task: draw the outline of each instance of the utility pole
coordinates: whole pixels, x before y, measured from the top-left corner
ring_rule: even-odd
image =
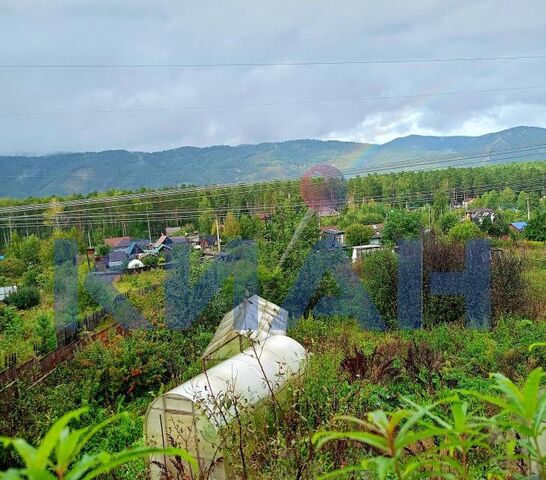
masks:
[[[221,243],[219,233],[219,225],[218,218],[216,215],[216,232],[218,247],[218,252],[222,251],[221,250]]]
[[[528,222],[530,219],[530,206],[529,193],[527,193],[527,216]]]

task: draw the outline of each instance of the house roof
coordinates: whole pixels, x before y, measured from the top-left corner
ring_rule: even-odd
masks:
[[[131,254],[135,247],[140,247],[140,245],[135,241],[134,241],[127,247],[126,252],[127,255],[131,255]]]
[[[335,216],[339,215],[339,211],[331,207],[323,206],[318,209],[317,213],[319,217],[331,216]]]
[[[190,241],[187,237],[181,236],[172,236],[174,237],[170,237],[170,238],[175,245],[182,244],[186,244],[190,243]]]
[[[162,234],[158,240],[153,244],[153,247],[156,248],[164,244],[167,239],[169,239],[168,235]]]
[[[104,238],[104,242],[105,244],[112,248],[127,248],[131,243],[131,237],[127,236],[123,237]]]
[[[526,228],[527,224],[528,223],[524,221],[521,221],[517,222],[511,222],[513,223],[509,224],[518,230],[523,230]]]
[[[110,252],[108,255],[108,263],[117,262],[121,262],[127,259],[127,255],[125,251],[126,250],[117,250]]]
[[[154,246],[153,245],[151,249],[146,250],[145,254],[146,253],[156,254],[156,255],[160,253],[164,250],[172,251],[172,247],[170,245],[162,244],[161,244],[156,247]]]
[[[0,255],[0,260],[4,260],[5,258],[5,256],[4,255]]]
[[[344,232],[345,231],[339,230],[335,227],[322,227],[321,229],[322,233],[324,233],[332,235],[340,235],[346,233]]]

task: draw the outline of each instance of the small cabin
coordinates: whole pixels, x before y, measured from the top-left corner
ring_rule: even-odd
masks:
[[[321,227],[321,239],[325,239],[337,244],[342,245],[345,243],[345,232],[334,227]]]

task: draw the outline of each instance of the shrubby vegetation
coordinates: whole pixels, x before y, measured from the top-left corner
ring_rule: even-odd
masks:
[[[403,478],[422,478],[430,473],[442,478],[515,478],[529,473],[530,436],[507,393],[527,382],[525,401],[534,397],[542,376],[536,368],[546,365],[546,349],[529,350],[530,345],[546,339],[546,276],[544,243],[544,203],[537,192],[527,192],[517,187],[479,195],[485,186],[515,177],[523,185],[545,174],[544,164],[522,165],[368,176],[349,180],[350,201],[338,217],[320,219],[320,224],[345,229],[349,244],[365,244],[371,236],[371,224],[384,223],[384,250],[364,256],[352,266],[387,324],[387,332],[364,332],[352,318],[314,317],[313,308],[323,295],[334,296],[339,289],[332,275],[324,275],[302,318],[293,320],[290,334],[312,353],[305,376],[290,388],[288,406],[272,401],[260,422],[248,411],[225,437],[225,442],[234,442],[233,469],[240,478],[277,480],[288,478],[310,479],[353,465],[376,473],[378,465]],[[68,412],[85,405],[90,409],[72,422],[82,428],[91,418],[108,423],[81,452],[119,451],[142,447],[142,415],[154,397],[201,372],[201,357],[222,315],[233,307],[234,282],[230,277],[195,323],[183,331],[168,329],[163,286],[168,273],[160,268],[133,275],[123,276],[115,287],[121,292],[132,292],[131,301],[154,328],[146,331],[112,332],[107,341],[90,343],[33,387],[23,378],[13,387],[13,396],[0,397],[0,431],[3,435],[31,440],[45,439],[49,426]],[[182,198],[160,208],[199,208],[199,213],[180,226],[185,232],[216,233],[216,210],[221,207],[234,209],[219,220],[221,240],[254,239],[258,245],[258,294],[281,305],[295,282],[307,256],[319,239],[319,218],[311,217],[288,252],[288,245],[306,213],[295,182],[278,182],[268,189],[234,187],[218,197],[210,190],[188,203]],[[86,251],[81,230],[60,231],[54,223],[28,238],[14,230],[0,267],[0,277],[20,287],[18,295],[0,305],[0,349],[10,353],[17,350],[22,359],[54,350],[57,341],[53,327],[53,246],[56,239],[76,239],[81,256]],[[489,236],[502,251],[492,256],[492,296],[493,324],[490,332],[464,329],[464,301],[461,297],[429,295],[430,272],[464,269],[464,241]],[[399,330],[397,316],[398,256],[393,247],[399,238],[423,238],[423,329],[409,332]],[[471,205],[495,208],[502,222],[478,226],[462,220],[463,209],[450,209],[452,188],[477,197]],[[147,236],[147,221],[123,225],[106,222],[89,232],[96,245],[109,235]],[[89,269],[82,257],[78,269],[78,317],[98,307],[83,285]],[[142,460],[119,468],[109,479],[145,479],[145,466]],[[190,288],[211,264],[194,251],[190,260]],[[396,426],[397,435],[406,424],[405,449],[386,450],[384,441],[394,439],[384,425]],[[0,449],[0,469],[24,466],[12,448]],[[271,217],[233,214],[242,204],[269,207]],[[506,235],[508,222],[526,219],[529,205],[532,217],[526,233]],[[377,443],[363,447],[350,439],[377,439]],[[338,415],[354,417],[365,423],[332,420]],[[113,427],[108,420],[122,411],[127,412]],[[166,226],[151,220],[150,226],[155,234]],[[39,292],[38,304],[33,304],[30,292]],[[356,426],[358,435],[345,433]],[[359,478],[348,472],[344,478]],[[490,372],[499,372],[491,381]],[[422,433],[422,442],[413,441]]]
[[[38,305],[40,302],[40,292],[38,288],[34,286],[23,286],[15,292],[11,294],[5,299],[5,304],[16,307],[19,310],[26,310]]]

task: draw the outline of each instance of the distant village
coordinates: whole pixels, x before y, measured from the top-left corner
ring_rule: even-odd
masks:
[[[179,236],[180,227],[167,227],[158,239],[154,242],[147,239],[134,239],[129,236],[109,238],[104,238],[104,245],[108,248],[108,253],[102,255],[100,250],[91,249],[90,253],[95,255],[95,271],[104,272],[108,270],[132,270],[136,271],[156,267],[167,263],[171,260],[173,248],[178,245],[185,245],[193,249],[200,250],[205,257],[213,258],[219,251],[220,240],[218,236],[212,235],[200,235],[196,233],[185,236]]]
[[[221,240],[219,235],[202,235],[196,232],[182,236],[180,227],[166,227],[157,240],[153,241],[149,239],[134,239],[128,236],[109,238],[104,238],[104,247],[109,251],[103,252],[93,249],[89,252],[95,256],[95,271],[104,273],[137,272],[168,265],[172,258],[172,251],[178,245],[185,245],[192,249],[200,251],[204,259],[213,259],[222,258],[221,249]],[[383,241],[383,223],[368,225],[373,229],[373,234],[368,243],[363,245],[346,245],[345,230],[338,229],[335,225],[321,226],[320,231],[321,239],[328,241],[333,245],[346,249],[349,257],[355,262],[364,255],[384,248]],[[471,221],[479,226],[486,220],[495,223],[496,214],[494,209],[486,208],[469,208],[472,198],[460,204],[452,205],[452,208],[465,208],[464,215],[461,219]],[[520,221],[509,224],[510,230],[515,233],[523,233],[528,223],[524,221]],[[320,212],[320,218],[335,218],[339,213],[335,211],[330,211],[326,213]]]

